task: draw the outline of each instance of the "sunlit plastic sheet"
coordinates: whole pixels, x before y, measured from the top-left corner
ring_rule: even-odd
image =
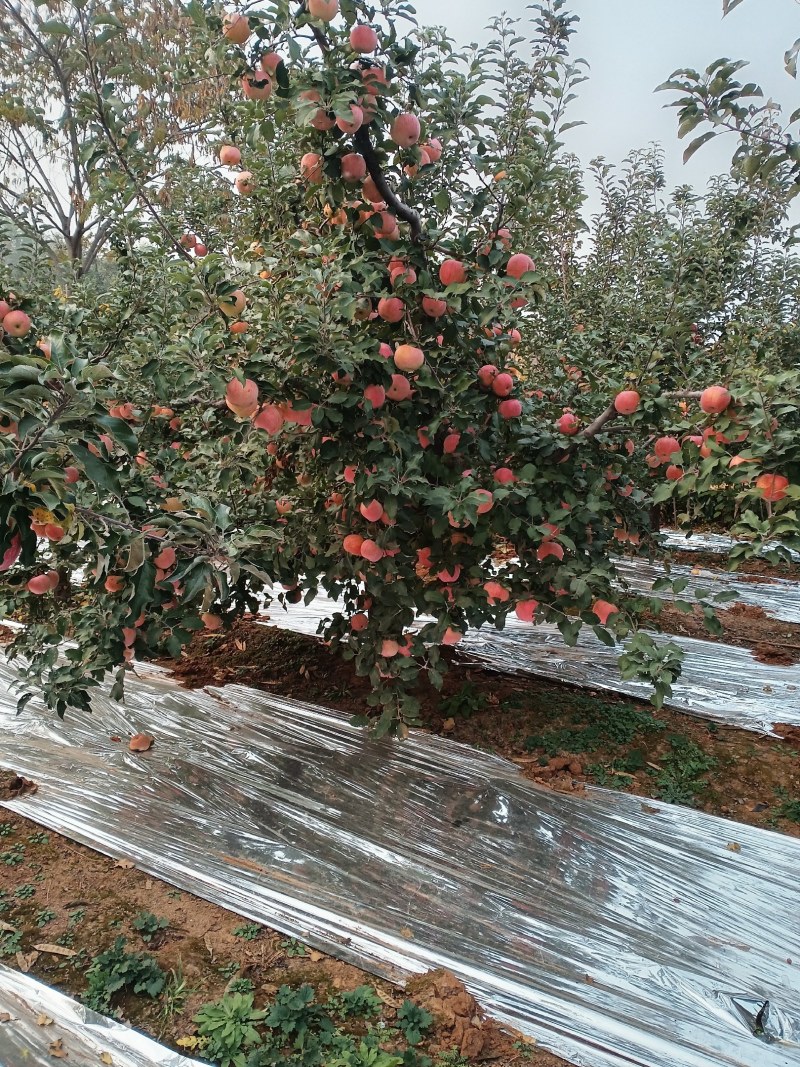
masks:
[[[136,1030],[89,1010],[74,1000],[26,975],[0,964],[0,1066],[5,1067],[51,1067],[60,1062],[79,1067],[109,1063],[116,1067],[199,1067],[199,1061],[189,1059],[166,1048]],[[51,1021],[43,1026],[42,1016]]]
[[[654,594],[664,600],[680,599],[694,601],[696,592],[702,592],[711,598],[722,592],[736,594],[736,602],[760,608],[770,617],[782,621],[800,623],[800,582],[782,579],[753,577],[734,572],[713,570],[673,564],[668,574],[662,565],[641,560],[617,559],[615,565],[618,574],[634,592],[649,595],[654,582],[666,576],[672,581],[683,578],[688,584],[679,595],[668,589],[663,589]],[[733,601],[722,606],[729,609]]]
[[[656,642],[677,644],[685,653],[682,673],[665,705],[673,709],[753,731],[774,734],[774,723],[800,725],[800,664],[780,666],[758,662],[749,650],[719,643],[669,635],[652,634]],[[528,674],[582,687],[612,691],[648,702],[653,689],[646,683],[622,678],[617,664],[621,649],[604,645],[587,626],[582,629],[575,647],[566,646],[556,625],[523,623],[511,616],[502,631],[487,627],[469,631],[457,648],[468,657],[500,672]],[[270,621],[277,626],[306,634],[316,634],[321,621],[342,609],[340,605],[321,594],[308,605],[270,606]]]
[[[43,824],[208,899],[392,979],[442,965],[463,978],[485,1007],[581,1067],[794,1067],[800,1060],[800,842],[684,809],[598,789],[580,797],[536,788],[501,758],[419,732],[401,744],[354,728],[335,712],[241,688],[186,693],[157,675],[131,683],[127,710],[99,696],[91,713],[71,711],[63,724],[32,702],[18,718],[7,694],[0,702],[1,763],[38,782],[38,792],[7,805]],[[109,738],[147,731],[157,738],[152,751],[137,756]]]
[[[688,538],[684,531],[672,529],[662,529],[660,532],[665,546],[674,550],[705,552],[717,554],[728,554],[733,547],[739,544],[744,543],[728,535],[706,532],[692,532]],[[762,552],[783,548],[795,561],[800,561],[800,553],[776,541],[771,541],[764,544]]]

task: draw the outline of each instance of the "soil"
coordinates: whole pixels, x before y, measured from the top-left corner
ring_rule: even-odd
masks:
[[[406,998],[432,1012],[436,1022],[417,1048],[431,1056],[455,1049],[470,1063],[490,1061],[502,1067],[522,1062],[537,1067],[567,1067],[566,1062],[538,1048],[515,1031],[488,1020],[460,981],[442,970],[412,979],[406,991],[230,912],[178,890],[137,870],[129,860],[115,861],[38,826],[30,820],[0,808],[0,856],[22,848],[22,862],[12,866],[0,862],[0,932],[8,925],[22,931],[19,950],[2,960],[78,998],[88,988],[85,972],[93,957],[110,947],[118,936],[126,938],[126,952],[148,952],[169,977],[164,992],[156,1001],[145,996],[123,995],[112,1002],[118,1017],[174,1048],[197,1032],[192,1018],[203,1004],[219,999],[234,980],[246,978],[253,984],[256,1006],[265,1006],[281,987],[312,986],[318,999],[366,985],[374,988],[382,1003],[381,1020],[391,1027]],[[147,942],[132,924],[143,911],[167,921],[165,927]],[[0,958],[4,943],[0,934]]]
[[[769,581],[776,578],[785,580],[800,581],[800,564],[784,562],[774,564],[764,559],[755,558],[739,562],[734,572],[740,580]],[[685,566],[694,566],[712,570],[729,571],[726,555],[721,553],[694,551],[673,550],[670,557],[673,563]]]
[[[548,787],[566,791],[582,790],[589,783],[692,806],[725,817],[800,837],[800,745],[794,731],[780,740],[639,703],[609,693],[580,689],[538,678],[503,675],[453,656],[440,694],[423,679],[418,690],[424,728],[515,760],[526,777]],[[189,687],[236,683],[362,715],[371,685],[318,639],[243,619],[224,635],[198,636],[180,661],[167,663]]]
[[[761,607],[736,602],[726,611],[717,610],[716,615],[724,633],[717,639],[727,644],[752,649],[755,660],[772,665],[789,665],[800,662],[800,624],[772,619]],[[646,628],[702,640],[713,639],[706,625],[701,607],[694,604],[691,612],[684,613],[666,603],[657,617],[644,615],[644,624]]]

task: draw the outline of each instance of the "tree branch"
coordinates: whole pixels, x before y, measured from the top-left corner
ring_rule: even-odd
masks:
[[[420,243],[422,239],[422,221],[418,213],[403,202],[390,187],[382,170],[375,151],[366,128],[362,126],[354,135],[354,143],[361,153],[365,161],[367,169],[383,199],[396,216],[409,224],[411,230],[412,238],[415,243]]]

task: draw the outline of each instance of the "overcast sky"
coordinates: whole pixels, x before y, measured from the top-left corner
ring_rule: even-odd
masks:
[[[670,95],[652,90],[680,66],[701,70],[720,56],[751,61],[742,73],[745,81],[757,81],[768,94],[784,104],[787,114],[800,105],[800,86],[783,69],[783,54],[800,35],[800,5],[797,0],[746,0],[723,20],[721,0],[571,0],[570,9],[581,18],[572,52],[590,62],[590,80],[579,88],[580,98],[573,105],[572,117],[587,124],[568,133],[568,146],[586,163],[600,154],[613,163],[622,161],[631,149],[644,147],[656,140],[665,148],[668,186],[687,182],[702,188],[708,175],[728,169],[733,140],[721,137],[700,150],[685,166],[681,160],[686,143],[678,142],[676,109],[663,107]],[[490,18],[504,10],[514,17],[529,17],[524,0],[510,0],[505,4],[492,0],[415,0],[419,22],[443,25],[460,44],[487,40],[485,27]]]

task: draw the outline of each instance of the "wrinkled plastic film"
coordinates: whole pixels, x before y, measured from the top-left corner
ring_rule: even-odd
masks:
[[[774,733],[774,723],[800,725],[800,664],[781,666],[758,662],[749,650],[719,643],[669,635],[651,634],[658,643],[674,642],[686,653],[681,675],[664,705],[672,709],[757,732]],[[468,631],[458,648],[460,652],[493,669],[508,673],[524,673],[582,687],[614,691],[648,703],[653,689],[646,683],[622,678],[618,668],[619,648],[605,646],[587,626],[581,630],[576,646],[568,647],[555,625],[522,623],[511,615],[502,631],[486,627]],[[270,609],[270,621],[279,627],[306,634],[317,634],[320,622],[342,609],[340,604],[320,594],[309,604],[289,605],[287,611],[275,604]]]
[[[622,580],[636,593],[655,596],[666,601],[678,599],[693,602],[697,593],[703,593],[708,600],[723,592],[735,594],[736,600],[722,605],[726,610],[735,602],[762,609],[766,615],[777,620],[800,623],[800,582],[771,578],[766,580],[736,573],[672,564],[668,575],[662,566],[641,560],[616,559],[615,567]],[[667,588],[651,594],[653,583],[667,575],[672,582],[683,578],[688,584],[679,595]]]
[[[134,1029],[88,1009],[74,1000],[26,975],[0,964],[0,1064],[4,1067],[50,1067],[59,1062],[84,1067],[107,1062],[115,1067],[199,1067],[199,1062],[174,1052]],[[51,1021],[43,1025],[42,1015]]]
[[[684,531],[672,529],[664,529],[660,532],[664,545],[674,550],[709,552],[716,554],[728,554],[732,548],[739,544],[746,543],[727,535],[708,532],[693,532],[687,536]],[[777,541],[769,541],[764,544],[760,554],[782,548],[795,561],[800,560],[800,553]]]
[[[206,898],[392,979],[441,965],[461,977],[486,1008],[581,1067],[796,1067],[800,1057],[800,895],[797,878],[800,842],[684,809],[600,790],[581,796],[558,794],[529,784],[503,759],[419,732],[403,743],[373,737],[330,711],[238,687],[187,693],[156,673],[131,682],[127,709],[98,696],[92,713],[71,711],[63,723],[32,701],[18,718],[6,668],[0,689],[1,763],[38,782],[38,792],[7,805],[51,828]],[[153,750],[137,756],[109,737],[147,731],[157,738]],[[753,1033],[760,1013],[763,1034]]]

